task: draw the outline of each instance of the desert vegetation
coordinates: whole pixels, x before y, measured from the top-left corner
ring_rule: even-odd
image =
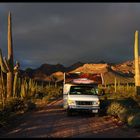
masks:
[[[116,78],[114,81],[114,84],[110,85],[102,86],[101,84],[99,87],[99,92],[101,103],[101,112],[103,112],[103,114],[114,116],[119,121],[122,123],[127,125],[128,126],[136,128],[138,127],[139,129],[140,125],[140,116],[139,118],[140,112],[140,100],[139,96],[136,95],[136,90],[135,85],[131,84],[133,83],[119,84],[121,83],[117,84],[116,82]],[[101,93],[103,93],[102,91],[104,90],[104,94]]]

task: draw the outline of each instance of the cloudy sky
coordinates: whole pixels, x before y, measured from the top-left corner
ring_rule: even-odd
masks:
[[[14,60],[18,60],[21,64],[21,68],[24,69],[28,67],[35,68],[39,67],[43,63],[55,64],[59,63],[65,65],[63,66],[68,66],[78,61],[85,62],[97,62],[102,60],[111,63],[119,63],[123,62],[127,60],[132,60],[133,58],[134,34],[136,30],[140,30],[140,3],[0,3],[0,48],[2,48],[3,54],[5,56],[7,56],[7,20],[8,12],[11,11],[12,15],[13,38],[14,56]]]

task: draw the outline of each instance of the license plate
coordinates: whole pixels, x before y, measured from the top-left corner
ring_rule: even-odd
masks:
[[[92,110],[92,113],[98,113],[98,110]]]

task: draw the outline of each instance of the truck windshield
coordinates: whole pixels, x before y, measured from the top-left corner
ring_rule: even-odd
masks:
[[[97,95],[97,88],[90,86],[71,86],[70,91],[70,95]]]

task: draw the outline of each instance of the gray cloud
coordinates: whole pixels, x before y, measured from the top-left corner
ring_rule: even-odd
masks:
[[[13,34],[14,48],[15,60],[20,61],[22,68],[30,67],[34,68],[39,66],[43,63],[50,63],[52,64],[61,63],[67,66],[74,63],[78,61],[87,62],[91,62],[103,60],[109,62],[113,62],[117,63],[122,62],[129,59],[133,59],[133,54],[134,34],[135,30],[140,30],[140,4],[138,3],[0,3],[0,45],[2,49],[5,56],[7,56],[7,19],[8,11],[12,11]]]

